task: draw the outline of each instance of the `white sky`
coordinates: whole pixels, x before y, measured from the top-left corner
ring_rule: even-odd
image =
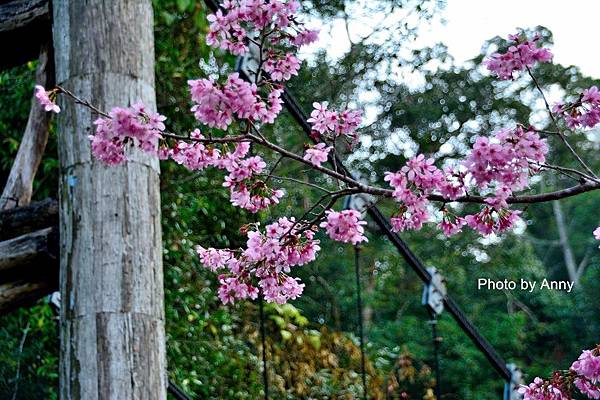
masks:
[[[419,38],[418,43],[429,45],[439,42],[444,43],[455,60],[459,64],[478,55],[484,42],[497,35],[505,38],[519,28],[531,28],[541,25],[551,30],[554,36],[554,62],[566,65],[578,65],[583,73],[600,79],[600,47],[597,43],[598,31],[600,24],[600,0],[447,0],[447,4],[441,16],[445,21],[444,25],[439,21],[433,22],[429,29],[425,29]],[[306,54],[317,48],[327,48],[330,56],[335,59],[348,49],[345,25],[339,19],[328,26],[321,26],[320,43],[306,50]],[[378,16],[371,16],[371,21],[360,21],[350,25],[350,34],[361,36],[370,31],[369,22],[378,20]]]
[[[447,21],[446,26],[438,26],[431,30],[432,35],[442,38],[457,62],[462,62],[478,54],[484,41],[497,35],[504,37],[515,31],[517,27],[527,28],[542,25],[553,31],[554,41],[553,52],[555,56],[554,62],[566,65],[578,65],[583,73],[600,79],[600,46],[597,45],[598,31],[600,24],[600,0],[448,0],[444,15]]]

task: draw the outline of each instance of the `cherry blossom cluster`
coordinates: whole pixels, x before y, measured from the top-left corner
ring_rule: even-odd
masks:
[[[333,240],[345,243],[351,243],[355,245],[359,243],[368,241],[364,233],[364,225],[367,225],[366,221],[361,220],[360,212],[356,210],[344,210],[339,212],[332,210],[326,210],[326,220],[321,223],[320,227],[325,228],[328,235]]]
[[[229,188],[231,202],[235,206],[254,212],[267,208],[271,205],[277,204],[284,193],[281,189],[271,189],[259,176],[267,165],[260,156],[248,156],[250,146],[249,142],[238,142],[232,151],[221,151],[213,145],[205,144],[197,140],[206,139],[197,128],[190,135],[190,139],[195,140],[190,143],[184,140],[179,140],[173,148],[162,148],[158,151],[163,159],[169,158],[191,170],[201,170],[208,167],[213,167],[226,170],[229,174],[225,178],[223,186]]]
[[[556,114],[562,116],[570,129],[581,127],[593,128],[600,123],[600,92],[596,86],[593,86],[584,90],[577,100],[571,103],[560,102],[554,105],[552,111]]]
[[[596,240],[600,240],[600,227],[598,227],[594,230],[593,234]]]
[[[578,389],[582,394],[591,399],[600,399],[600,387],[598,384],[600,381],[600,357],[598,348],[591,350],[584,350],[577,360],[572,364],[569,371],[556,371],[549,380],[543,380],[537,376],[532,383],[527,386],[522,386],[518,391],[524,395],[524,400],[569,400],[573,398],[572,396],[574,387]]]
[[[256,224],[256,229],[247,231],[247,238],[246,248],[235,251],[227,249],[221,250],[211,248],[206,249],[198,245],[197,252],[204,267],[216,272],[223,271],[219,277],[220,287],[218,293],[220,300],[225,304],[248,298],[254,299],[261,291],[266,301],[282,304],[301,295],[304,286],[298,278],[294,278],[288,275],[292,267],[300,266],[313,261],[320,248],[318,240],[314,239],[314,227],[303,228],[292,218],[283,217],[276,222],[266,226],[263,232],[259,230],[259,224]]]
[[[208,16],[210,27],[207,37],[207,42],[210,46],[219,47],[230,52],[235,55],[241,55],[249,51],[248,43],[256,39],[256,32],[274,32],[274,36],[270,39],[274,42],[285,42],[286,45],[299,47],[316,41],[318,36],[316,31],[307,30],[297,22],[293,15],[299,8],[300,4],[294,0],[289,1],[271,0],[267,1],[259,0],[226,0],[221,5],[224,11],[220,10]]]
[[[300,62],[297,57],[290,53],[286,53],[282,58],[276,58],[273,52],[269,52],[270,57],[264,64],[264,70],[268,73],[273,81],[286,81],[291,79],[292,75],[297,75],[300,68]]]
[[[237,162],[227,163],[226,168],[230,173],[225,179],[223,186],[230,188],[231,198],[232,205],[254,212],[267,208],[272,205],[279,203],[279,200],[284,194],[283,190],[279,189],[275,190],[269,188],[263,180],[254,178],[263,172],[267,164],[258,156],[253,156]]]
[[[333,146],[328,146],[324,143],[319,143],[306,149],[303,159],[310,162],[313,166],[320,166],[323,162],[327,161],[329,153],[332,150]]]
[[[516,190],[521,190],[527,186],[530,173],[538,171],[534,163],[543,163],[548,150],[547,143],[535,132],[518,126],[513,129],[503,129],[494,133],[492,137],[478,137],[471,151],[461,165],[467,170],[448,168],[443,172],[435,166],[432,158],[427,159],[421,154],[410,160],[396,173],[387,172],[384,178],[394,190],[392,196],[400,205],[399,210],[390,218],[394,231],[419,230],[430,218],[428,194],[438,193],[450,202],[465,194],[467,186],[472,183],[479,190],[487,189],[490,185],[495,187],[494,196],[486,198],[486,204],[479,213],[462,217],[454,215],[444,206],[442,220],[438,226],[448,236],[460,232],[463,226],[467,225],[485,235],[506,230],[518,219],[519,211],[508,210],[507,198]]]
[[[256,75],[261,82],[248,83],[242,80],[237,73],[230,74],[224,84],[220,85],[212,79],[189,80],[192,98],[195,104],[192,110],[199,121],[209,126],[226,130],[235,118],[255,122],[272,123],[281,110],[281,101],[282,88],[275,82],[283,82],[298,74],[300,63],[298,59],[293,53],[298,47],[314,42],[318,36],[316,31],[306,30],[293,15],[299,8],[298,1],[227,0],[221,4],[222,9],[208,16],[210,24],[207,43],[211,46],[226,50],[238,56],[250,51],[249,44],[255,45],[259,53],[259,68],[269,74],[268,79],[260,73]],[[264,93],[259,93],[259,86]]]
[[[494,53],[491,58],[483,62],[487,69],[497,75],[499,79],[505,80],[514,79],[514,72],[518,72],[533,66],[536,62],[545,63],[552,60],[553,54],[546,48],[542,47],[538,47],[538,42],[542,37],[537,33],[531,41],[521,37],[520,33],[514,35],[509,35],[509,40],[511,43],[506,53]]]
[[[349,138],[352,143],[356,142],[358,138],[356,130],[362,121],[362,113],[358,110],[345,110],[340,112],[327,109],[329,103],[325,102],[320,103],[316,102],[313,105],[314,109],[311,113],[310,118],[307,120],[311,125],[316,137],[322,135],[329,139],[334,139],[341,135]]]
[[[38,101],[44,108],[46,112],[50,112],[58,113],[61,111],[59,105],[55,104],[51,97],[55,97],[57,91],[46,91],[44,87],[40,85],[35,85],[35,96]]]
[[[428,221],[430,216],[428,210],[429,202],[427,195],[432,193],[441,184],[444,179],[442,172],[435,166],[432,158],[427,159],[421,154],[416,157],[407,161],[406,165],[401,168],[397,173],[386,172],[384,180],[389,182],[390,186],[394,189],[392,196],[400,205],[399,209],[391,218],[391,224],[394,231],[415,230],[421,229],[424,223]]]
[[[93,122],[96,126],[95,134],[89,136],[93,155],[100,160],[109,165],[121,164],[127,160],[125,149],[127,145],[133,145],[151,154],[157,154],[158,142],[162,137],[162,133],[165,129],[165,123],[166,117],[157,113],[149,112],[143,104],[139,102],[128,108],[116,107],[111,110],[108,117],[102,117]]]
[[[283,107],[281,99],[282,89],[274,89],[268,93],[267,98],[263,99],[259,94],[256,84],[245,81],[240,78],[238,73],[232,73],[227,79],[225,85],[220,85],[212,79],[200,79],[188,81],[192,99],[195,104],[191,109],[197,120],[206,125],[224,130],[228,128],[235,118],[268,123],[272,123]]]

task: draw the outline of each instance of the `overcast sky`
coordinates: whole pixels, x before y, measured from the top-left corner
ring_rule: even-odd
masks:
[[[552,50],[555,55],[555,62],[567,65],[573,64],[581,67],[582,72],[596,78],[600,78],[600,58],[598,40],[598,29],[600,25],[600,0],[448,0],[444,15],[446,19],[446,26],[436,25],[429,34],[441,39],[448,47],[458,63],[469,59],[479,52],[482,44],[485,40],[498,35],[505,37],[519,27],[532,27],[542,24],[553,32],[555,45]]]
[[[554,61],[564,65],[578,65],[583,73],[600,79],[600,46],[597,42],[600,23],[600,0],[447,0],[447,4],[440,17],[427,28],[423,29],[418,43],[430,45],[441,41],[447,45],[450,53],[459,64],[479,54],[482,44],[487,40],[498,35],[506,38],[508,34],[515,33],[518,27],[527,28],[543,25],[553,31],[555,44],[552,50],[555,55]],[[307,49],[306,56],[318,47],[327,49],[331,57],[336,58],[349,49],[344,22],[337,20],[326,26],[321,26],[320,43]],[[359,20],[351,24],[350,33],[359,37],[369,32],[369,21]],[[377,16],[372,16],[371,20],[377,21]],[[439,22],[443,18],[445,23]]]

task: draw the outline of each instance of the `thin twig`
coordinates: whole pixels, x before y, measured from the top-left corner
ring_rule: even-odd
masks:
[[[328,194],[331,194],[332,192],[324,188],[313,183],[289,177],[285,177],[276,175],[268,175],[274,179],[272,180],[288,181],[308,186],[324,192]]]
[[[20,373],[21,359],[24,346],[30,327],[30,323],[28,321],[20,341],[19,348],[19,353],[17,358],[17,362],[15,378],[15,382],[12,400],[16,400],[17,396],[20,378]]]
[[[552,111],[545,95],[537,79],[533,74],[528,66],[526,66],[526,70],[533,81],[535,86],[540,93],[544,102],[547,111],[557,131],[556,133],[564,144],[576,159],[591,176],[598,178],[594,172],[591,169],[576,152],[566,139],[564,135],[561,130],[557,120]]]

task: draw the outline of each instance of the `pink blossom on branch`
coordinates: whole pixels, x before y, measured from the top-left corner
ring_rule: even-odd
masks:
[[[219,250],[210,248],[206,249],[199,246],[197,251],[201,261],[205,267],[213,271],[224,271],[219,277],[220,287],[218,293],[220,299],[225,304],[248,298],[255,299],[261,290],[266,301],[282,304],[301,295],[304,287],[298,278],[294,278],[288,275],[292,267],[300,266],[313,261],[320,249],[319,241],[314,239],[314,231],[310,229],[301,229],[293,218],[289,219],[284,217],[265,227],[264,231],[257,229],[248,231],[246,248],[235,251],[227,249]]]
[[[328,155],[331,150],[332,150],[333,146],[328,146],[324,143],[319,143],[319,144],[312,146],[307,149],[303,158],[305,160],[316,166],[320,166],[323,162],[327,161]]]
[[[360,213],[355,210],[344,210],[339,212],[331,210],[325,212],[327,216],[326,220],[319,225],[324,228],[325,228],[328,235],[333,240],[345,243],[351,243],[355,245],[359,243],[368,241],[364,233],[364,226],[367,222],[360,219]]]
[[[600,356],[596,350],[584,350],[577,360],[571,365],[571,370],[591,381],[593,384],[600,382]]]
[[[572,129],[581,127],[592,128],[600,123],[600,92],[596,86],[592,86],[591,88],[585,89],[576,101],[567,104],[560,102],[554,105],[553,112],[558,115],[563,117],[568,127]]]
[[[588,398],[593,399],[600,399],[600,387],[597,385],[600,380],[600,356],[598,355],[599,349],[597,348],[591,350],[584,350],[568,371],[556,371],[548,381],[537,377],[528,386],[522,385],[518,391],[524,395],[524,400],[568,400],[573,398],[573,394],[575,387]]]
[[[272,0],[268,1],[252,0],[227,0],[221,4],[225,12],[220,10],[207,17],[210,24],[206,42],[211,46],[226,50],[236,55],[241,55],[249,50],[247,46],[249,39],[254,37],[255,33],[265,30],[282,33],[281,40],[286,39],[289,44],[297,47],[314,42],[317,38],[317,31],[305,29],[303,25],[296,22],[293,14],[299,9],[299,3],[294,0],[288,1]]]
[[[510,35],[508,39],[512,42],[506,53],[494,53],[490,59],[484,61],[483,63],[489,70],[497,75],[502,80],[514,79],[514,72],[522,71],[538,62],[543,63],[550,62],[553,56],[549,49],[542,47],[538,47],[537,42],[542,38],[537,33],[532,40],[525,40],[521,39],[520,35]]]
[[[292,75],[297,75],[300,68],[300,62],[297,57],[287,52],[284,57],[280,59],[274,58],[270,58],[265,62],[264,67],[265,71],[270,74],[270,78],[274,81],[286,81],[291,79]]]
[[[313,131],[320,135],[324,135],[329,138],[334,139],[341,135],[351,139],[351,142],[355,142],[357,138],[356,130],[362,121],[362,116],[360,111],[345,110],[340,112],[328,110],[328,102],[317,103],[316,101],[313,105],[314,109],[311,113],[310,118],[307,120],[312,126]]]
[[[191,96],[195,104],[191,110],[198,121],[209,126],[224,130],[228,128],[235,118],[244,119],[266,123],[272,123],[281,110],[282,99],[280,98],[283,90],[275,89],[268,94],[266,102],[259,94],[257,87],[254,83],[250,83],[241,79],[238,73],[233,73],[228,76],[226,83],[222,86],[211,79],[188,80]]]
[[[125,149],[128,144],[139,148],[148,153],[156,155],[158,151],[158,140],[162,138],[162,132],[166,128],[163,122],[167,118],[157,113],[148,112],[142,103],[137,103],[128,108],[114,107],[109,114],[109,118],[100,118],[95,121],[96,129],[95,134],[89,136],[93,155],[100,160],[109,165],[115,165],[126,161]]]
[[[44,107],[45,111],[49,112],[51,111],[55,113],[60,113],[60,107],[53,102],[50,97],[53,93],[53,91],[47,92],[42,85],[35,85],[35,96],[39,103]]]

